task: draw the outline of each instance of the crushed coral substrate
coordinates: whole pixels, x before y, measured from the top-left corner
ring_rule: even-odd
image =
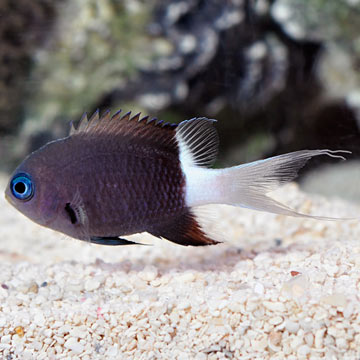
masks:
[[[230,359],[354,359],[360,357],[360,225],[357,220],[335,221],[320,221],[279,216],[225,206],[207,207],[212,219],[208,229],[227,241],[223,244],[205,248],[183,247],[142,234],[136,235],[134,240],[153,244],[153,246],[128,246],[111,248],[83,243],[35,225],[6,203],[1,195],[0,205],[0,359],[7,359],[177,359],[181,360]],[[338,201],[302,194],[294,183],[277,192],[277,197],[301,212],[327,216],[360,216],[360,208]],[[5,188],[5,176],[0,178],[0,193]]]

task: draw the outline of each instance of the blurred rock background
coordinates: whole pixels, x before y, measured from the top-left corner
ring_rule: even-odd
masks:
[[[146,1],[132,0],[31,0],[0,0],[0,169],[10,170],[28,153],[52,139],[66,135],[70,121],[77,121],[83,112],[109,108],[139,111],[173,122],[197,116],[216,117],[221,139],[221,155],[218,165],[228,165],[304,148],[347,149],[353,151],[352,159],[358,159],[360,154],[360,0],[150,0]],[[345,171],[359,166],[353,161],[338,169],[332,165],[341,180],[328,191],[343,187],[351,200],[358,196],[357,177]],[[325,191],[327,180],[318,169],[313,174],[320,183],[320,191]],[[330,159],[316,159],[309,167],[325,163]]]

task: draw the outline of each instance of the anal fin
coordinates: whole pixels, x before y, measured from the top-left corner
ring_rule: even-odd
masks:
[[[207,236],[201,228],[200,224],[198,223],[194,214],[188,209],[186,212],[171,221],[160,227],[154,227],[150,230],[147,231],[155,236],[160,238],[164,238],[172,242],[185,246],[201,246],[214,245],[220,243],[212,239]]]

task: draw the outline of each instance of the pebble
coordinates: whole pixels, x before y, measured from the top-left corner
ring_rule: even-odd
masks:
[[[268,343],[267,339],[265,335],[263,335],[259,338],[255,339],[251,341],[251,345],[255,350],[259,351],[263,351],[267,347]]]
[[[348,349],[348,341],[347,343],[346,339],[342,338],[336,338],[336,345],[339,349],[344,350]]]
[[[285,311],[285,307],[283,303],[280,302],[276,302],[264,301],[263,304],[268,310],[275,312],[283,312]]]
[[[5,327],[7,322],[5,316],[1,316],[0,314],[0,328]]]
[[[80,327],[74,327],[73,329],[69,331],[69,335],[72,337],[77,338],[84,338],[86,337],[88,333],[84,328]]]
[[[327,304],[338,307],[346,307],[347,303],[347,299],[346,298],[343,294],[335,293],[334,294],[322,297],[322,301]]]
[[[117,346],[110,346],[106,353],[104,354],[107,356],[113,356],[111,357],[117,356],[119,351]]]
[[[191,272],[185,272],[185,273],[177,277],[177,280],[182,283],[189,283],[194,281],[195,279],[195,274]]]
[[[196,353],[194,360],[208,360],[208,356],[204,353],[198,353],[197,355]]]
[[[7,289],[3,287],[0,287],[0,299],[5,299],[9,294]]]
[[[40,326],[44,326],[46,320],[45,319],[44,315],[41,313],[37,313],[34,317],[33,321],[35,325],[42,327]]]
[[[24,328],[21,326],[16,326],[18,327],[14,327],[16,328],[14,329],[16,333],[19,337],[23,337],[24,335]]]
[[[146,281],[150,282],[156,279],[156,278],[158,274],[158,270],[154,267],[147,267],[142,271],[138,273],[138,277],[143,280]]]
[[[309,347],[312,347],[314,342],[314,338],[313,334],[309,333],[307,333],[306,335],[305,333],[304,339],[306,343]]]
[[[77,338],[71,337],[69,338],[68,338],[64,344],[64,347],[72,351],[77,354],[79,354],[84,351],[84,346],[78,342]]]
[[[86,279],[85,285],[84,287],[86,291],[90,292],[96,290],[100,287],[100,281],[99,281],[95,279],[91,278],[87,280]]]
[[[297,353],[298,355],[303,357],[308,355],[310,353],[310,349],[308,345],[303,345],[298,348]]]
[[[181,301],[178,305],[178,309],[181,310],[187,309],[191,307],[191,305],[189,301],[185,300],[183,301]]]
[[[296,333],[299,329],[299,323],[291,321],[292,320],[287,320],[285,324],[285,326],[286,330],[290,333]]]
[[[254,287],[254,291],[256,294],[263,295],[264,293],[264,286],[260,283],[256,283]]]
[[[39,287],[36,282],[32,282],[29,287],[28,289],[28,293],[29,292],[37,294],[39,289]]]
[[[1,341],[0,342],[3,344],[9,344],[11,341],[11,336],[10,334],[8,335],[4,335],[1,337]]]
[[[274,330],[270,332],[269,336],[269,340],[273,345],[278,346],[280,343],[282,339],[282,333],[279,331],[274,331]]]
[[[294,337],[291,342],[290,344],[292,349],[296,351],[299,347],[299,346],[303,344],[303,339],[300,337]]]
[[[281,316],[278,316],[271,318],[269,321],[270,324],[273,325],[277,325],[282,323],[283,322],[283,318]]]
[[[322,329],[318,329],[315,333],[315,348],[319,349],[323,347],[324,336],[326,329],[324,328],[320,328]]]
[[[293,298],[297,299],[303,297],[305,294],[305,292],[309,285],[308,282],[307,277],[303,275],[298,275],[283,283],[284,284],[282,290],[284,292],[289,295],[292,299]]]
[[[339,267],[336,265],[327,265],[325,268],[326,271],[329,276],[332,277],[339,271]]]

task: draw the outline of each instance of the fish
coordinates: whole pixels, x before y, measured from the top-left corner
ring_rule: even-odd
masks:
[[[173,124],[138,114],[132,116],[130,111],[123,115],[121,110],[112,115],[109,109],[101,115],[97,110],[89,119],[86,112],[77,125],[72,124],[69,136],[48,143],[25,158],[11,176],[5,191],[5,197],[16,209],[36,223],[74,238],[96,244],[113,246],[138,244],[123,237],[136,233],[147,232],[157,237],[184,246],[198,246],[213,245],[221,242],[207,234],[195,212],[195,208],[209,204],[225,204],[278,214],[328,220],[332,218],[302,214],[268,196],[270,192],[295,178],[299,170],[313,157],[323,155],[344,159],[345,150],[301,150],[227,168],[212,168],[218,155],[219,137],[215,126],[216,120],[203,117],[198,117]]]

